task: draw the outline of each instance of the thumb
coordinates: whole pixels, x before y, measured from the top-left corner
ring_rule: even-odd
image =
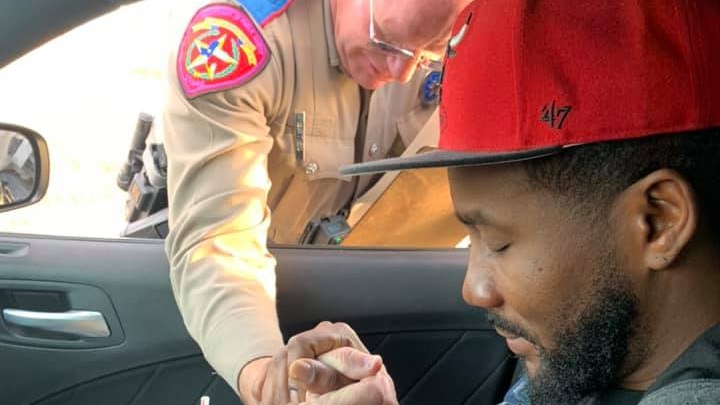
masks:
[[[376,355],[372,355],[350,347],[343,347],[331,351],[322,355],[317,358],[319,361],[332,368],[349,378],[355,380],[359,380],[377,374],[381,369],[383,364],[380,356]]]
[[[382,359],[378,356],[370,355],[348,347],[334,350],[318,357],[318,360],[306,359],[297,359],[289,365],[289,377],[298,387],[308,391],[320,394],[336,390],[351,383],[376,374],[382,369]]]
[[[290,366],[289,371],[290,383],[310,393],[323,394],[339,389],[355,382],[355,380],[348,378],[336,370],[319,361],[307,359],[295,360]]]

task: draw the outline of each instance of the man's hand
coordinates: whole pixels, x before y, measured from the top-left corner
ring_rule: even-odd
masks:
[[[238,389],[245,405],[283,405],[305,399],[305,389],[301,387],[290,387],[289,382],[289,365],[299,359],[315,359],[335,349],[346,347],[354,348],[356,353],[368,356],[373,364],[365,373],[359,371],[363,367],[355,368],[353,361],[366,362],[365,358],[356,354],[343,358],[335,356],[330,360],[337,368],[328,367],[311,369],[318,372],[311,385],[317,394],[335,390],[378,372],[381,366],[381,360],[376,356],[371,356],[357,335],[347,324],[339,323],[322,322],[312,330],[301,333],[291,338],[286,347],[282,349],[271,358],[261,358],[248,363],[243,369],[238,379]],[[303,363],[298,363],[295,369],[297,373],[302,373]],[[351,368],[354,374],[348,375],[341,374],[344,366],[346,371]],[[291,392],[296,393],[297,397],[291,397]]]
[[[350,384],[375,375],[383,369],[382,359],[378,356],[374,355],[349,347],[342,347],[321,355],[316,360],[310,359],[300,359],[290,363],[289,374],[291,384],[294,388],[316,394],[323,394],[338,390]]]
[[[290,367],[290,376],[293,382],[301,389],[307,391],[307,400],[301,404],[314,405],[398,405],[393,382],[382,363],[381,357],[371,355],[352,348],[344,347],[319,356],[317,360],[301,359],[292,363]],[[344,380],[337,380],[338,376],[343,376]],[[348,379],[357,381],[348,383]]]

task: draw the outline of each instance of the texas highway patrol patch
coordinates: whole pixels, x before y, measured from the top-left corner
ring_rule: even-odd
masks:
[[[242,8],[226,4],[212,4],[199,9],[192,19],[182,38],[177,58],[176,67],[178,79],[187,98],[193,98],[205,94],[224,90],[240,86],[259,74],[266,66],[270,58],[270,51],[264,38],[252,19]]]

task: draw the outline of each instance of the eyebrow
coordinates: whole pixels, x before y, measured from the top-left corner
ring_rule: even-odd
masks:
[[[388,41],[387,34],[383,29],[376,19],[373,19],[375,33],[377,37],[382,40],[387,41],[387,39]]]
[[[414,45],[403,43],[397,39],[397,32],[392,33],[386,32],[383,28],[375,18],[374,23],[375,34],[377,38],[392,45],[406,49],[416,52],[428,49],[431,49],[430,46],[426,47],[418,47]],[[447,41],[437,40],[430,44],[430,45],[434,46]]]
[[[465,214],[462,214],[456,211],[455,215],[460,222],[465,225],[472,226],[493,226],[494,221],[485,215],[481,212],[476,210]]]

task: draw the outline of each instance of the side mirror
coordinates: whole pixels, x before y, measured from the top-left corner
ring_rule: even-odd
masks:
[[[47,190],[49,179],[49,156],[46,142],[43,137],[34,131],[23,127],[0,123],[0,212],[11,210],[37,202],[44,196]]]

